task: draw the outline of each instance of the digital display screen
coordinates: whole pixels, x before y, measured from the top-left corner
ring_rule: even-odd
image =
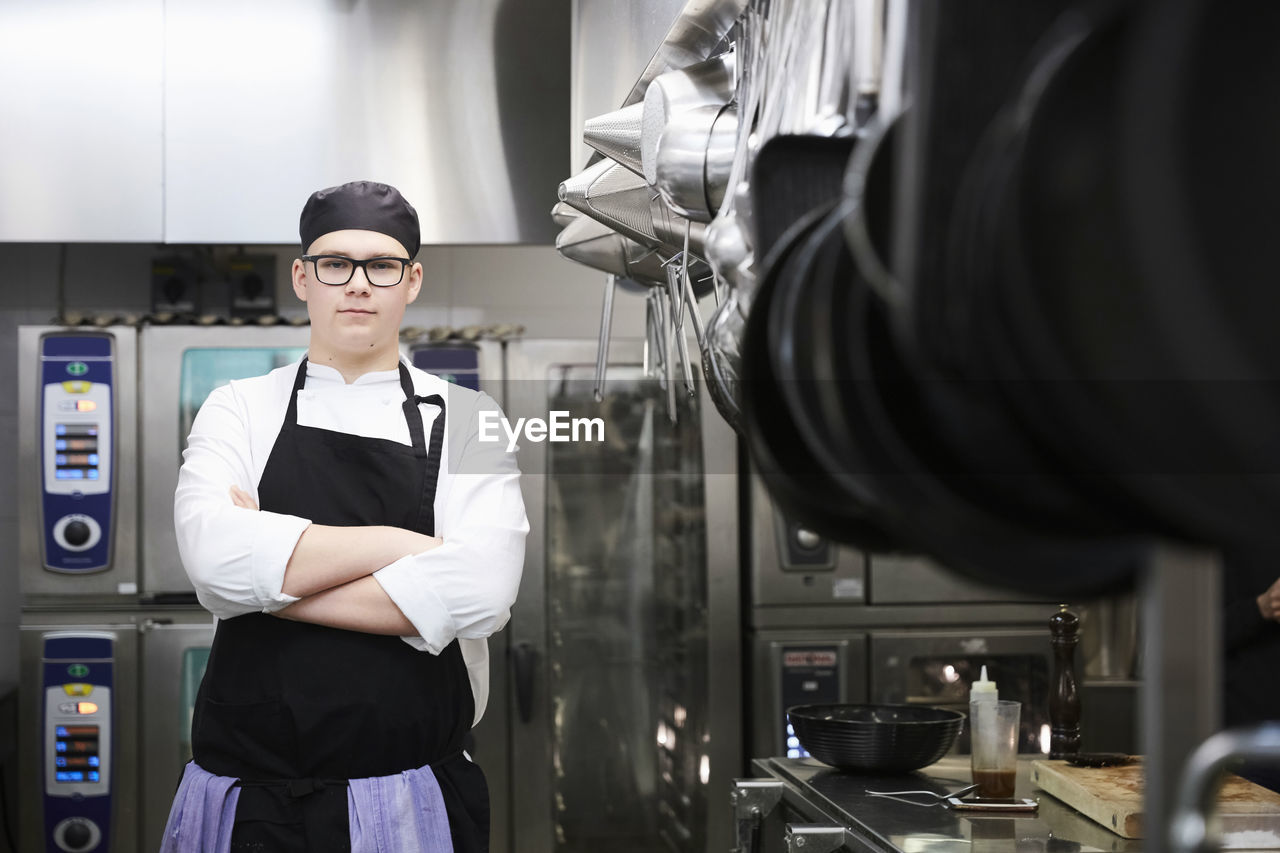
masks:
[[[100,782],[100,768],[101,760],[99,748],[100,736],[100,727],[96,725],[60,725],[55,728],[55,778],[57,782]]]
[[[788,758],[804,758],[809,757],[809,753],[802,747],[791,723],[788,721],[785,726],[785,731],[786,753]]]
[[[80,423],[76,424],[55,424],[55,478],[61,480],[96,480],[100,479],[99,426],[95,423]]]

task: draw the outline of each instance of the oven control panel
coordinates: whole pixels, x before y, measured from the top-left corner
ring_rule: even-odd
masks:
[[[841,701],[841,658],[848,651],[840,644],[824,645],[798,644],[782,646],[778,651],[780,662],[780,687],[782,718],[785,728],[786,755],[793,758],[807,757],[808,753],[803,749],[786,715],[786,709],[796,705],[836,703]]]
[[[44,634],[42,662],[42,764],[45,842],[43,849],[50,851],[91,851],[108,849],[104,842],[110,835],[113,728],[114,639],[110,634],[60,631]]]
[[[113,495],[113,415],[115,364],[112,335],[68,332],[43,335],[40,344],[40,456],[44,566],[52,571],[74,573],[107,570],[111,562]]]

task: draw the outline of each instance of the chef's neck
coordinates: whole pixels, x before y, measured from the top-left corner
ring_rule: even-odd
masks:
[[[310,363],[329,367],[339,372],[347,385],[364,375],[373,372],[395,370],[399,363],[399,351],[397,346],[372,348],[366,352],[337,351],[312,342],[308,352],[308,359]]]

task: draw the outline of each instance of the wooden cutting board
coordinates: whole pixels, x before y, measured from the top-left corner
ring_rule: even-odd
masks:
[[[1119,767],[1099,768],[1074,767],[1062,760],[1038,760],[1032,762],[1031,779],[1036,786],[1124,838],[1142,838],[1142,790],[1143,768],[1140,758],[1136,757],[1131,764]],[[1226,774],[1219,797],[1219,812],[1223,817],[1223,829],[1228,832],[1233,824],[1256,831],[1280,833],[1280,795],[1232,774]]]

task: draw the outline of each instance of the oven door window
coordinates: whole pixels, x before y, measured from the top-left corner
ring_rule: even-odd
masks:
[[[191,735],[191,727],[198,691],[204,675],[210,652],[209,647],[193,647],[183,650],[180,678],[180,692],[178,712],[179,740],[179,758],[180,766],[177,772],[181,773],[183,768],[192,758]]]
[[[203,403],[214,389],[233,380],[259,376],[299,359],[306,353],[306,347],[257,347],[235,348],[192,348],[183,352],[179,392],[178,447],[184,447],[196,414]]]
[[[1021,739],[1019,751],[1025,753],[1047,753],[1049,726],[1047,706],[1049,676],[1047,656],[1037,654],[973,654],[924,653],[907,657],[903,664],[898,688],[881,697],[881,701],[944,707],[968,713],[969,685],[980,677],[982,666],[987,667],[989,677],[997,681],[1000,698],[1021,701]],[[956,751],[966,754],[969,750],[969,732],[966,724],[957,740]]]

